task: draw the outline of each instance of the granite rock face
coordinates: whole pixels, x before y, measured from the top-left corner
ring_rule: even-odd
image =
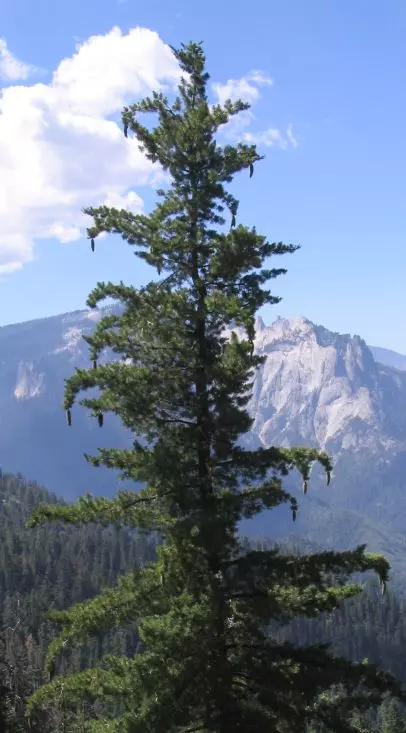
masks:
[[[266,361],[256,374],[249,410],[254,418],[251,438],[262,444],[310,444],[332,452],[336,456],[355,451],[393,455],[404,450],[406,443],[406,372],[380,364],[361,337],[333,333],[301,317],[290,320],[278,319],[269,326],[257,318],[255,348],[257,353],[266,355]],[[19,471],[45,484],[51,490],[71,496],[90,490],[100,493],[108,489],[104,476],[85,465],[82,454],[91,447],[127,442],[129,437],[114,420],[109,418],[102,432],[82,409],[75,410],[73,430],[67,430],[62,405],[64,379],[72,374],[75,367],[88,365],[88,348],[82,337],[90,333],[101,316],[100,312],[86,310],[0,328],[0,464],[7,470]],[[49,450],[55,445],[56,462]],[[61,477],[61,461],[66,470]],[[117,487],[114,481],[109,494]]]
[[[256,374],[249,408],[254,420],[251,432],[243,440],[250,445],[314,445],[333,455],[335,465],[332,484],[326,489],[321,473],[315,469],[306,499],[301,498],[297,523],[292,525],[290,514],[285,508],[258,518],[245,528],[248,533],[277,538],[293,532],[314,541],[337,547],[365,541],[376,550],[383,549],[399,563],[406,550],[406,530],[403,519],[406,513],[406,371],[401,371],[406,357],[376,348],[370,349],[360,337],[334,333],[301,317],[290,320],[278,319],[268,326],[258,317],[256,325],[255,351],[266,356],[266,361]],[[101,314],[97,311],[78,311],[73,313],[0,328],[0,465],[4,471],[19,472],[69,500],[89,491],[95,494],[113,495],[121,485],[113,472],[88,466],[82,453],[94,453],[98,447],[129,445],[131,437],[111,415],[107,417],[103,429],[81,408],[74,409],[72,428],[67,427],[62,406],[64,379],[71,375],[75,367],[89,365],[88,348],[82,337],[92,331]],[[288,486],[299,495],[301,482],[293,475]]]
[[[406,406],[406,375],[376,362],[370,349],[360,337],[336,334],[303,318],[290,320],[278,319],[268,328],[261,319],[257,319],[255,347],[258,354],[266,355],[266,361],[257,374],[250,407],[254,420],[253,429],[265,446],[277,440],[287,445],[294,443],[305,443],[338,453],[346,450],[381,449],[393,450],[402,449],[406,443],[406,411],[402,413],[401,405]]]

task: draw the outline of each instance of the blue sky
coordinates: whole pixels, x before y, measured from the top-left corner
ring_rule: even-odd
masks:
[[[84,0],[61,3],[49,0],[2,0],[0,70],[4,79],[0,130],[0,325],[81,308],[96,280],[121,280],[141,284],[150,274],[117,237],[98,242],[95,255],[81,236],[81,207],[102,200],[123,201],[130,190],[136,207],[141,196],[146,209],[153,203],[154,174],[131,154],[129,145],[115,134],[114,122],[122,99],[140,98],[139,88],[131,94],[132,60],[130,41],[145,85],[153,78],[173,85],[176,74],[163,45],[203,39],[212,81],[229,89],[248,88],[254,116],[240,132],[255,137],[267,159],[258,165],[252,181],[244,174],[235,186],[241,199],[239,218],[273,240],[302,244],[301,251],[284,259],[289,273],[275,283],[275,291],[284,297],[281,304],[263,312],[265,320],[301,314],[336,331],[358,333],[370,343],[406,352],[406,148],[404,141],[406,126],[406,6],[403,0],[340,2],[324,0],[252,0],[238,11],[235,3],[207,0],[203,3],[180,0]],[[160,35],[154,39],[147,29]]]

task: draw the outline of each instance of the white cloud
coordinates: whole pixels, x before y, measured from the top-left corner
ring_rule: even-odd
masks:
[[[293,133],[292,125],[288,125],[285,133],[282,133],[278,128],[268,128],[257,133],[245,132],[243,136],[244,140],[248,143],[254,143],[259,145],[263,145],[267,147],[278,147],[284,149],[291,147],[297,147],[298,143]]]
[[[251,73],[239,79],[229,79],[225,84],[217,83],[213,83],[212,88],[220,104],[224,104],[226,100],[236,101],[238,98],[250,103],[254,103],[259,99],[260,93],[258,87],[263,86],[273,86],[273,79],[267,76],[260,71],[252,71]]]
[[[277,145],[282,148],[284,141],[281,131],[275,128],[268,128],[264,130],[257,133],[246,132],[243,137],[246,142],[251,143],[262,144],[271,147]]]
[[[143,201],[133,189],[143,185],[155,184],[161,173],[159,167],[153,165],[139,152],[136,140],[124,138],[118,117],[124,104],[135,101],[154,89],[177,86],[181,72],[169,48],[156,33],[144,28],[133,28],[126,34],[114,27],[109,33],[78,43],[72,56],[61,61],[48,83],[22,84],[35,69],[15,58],[0,38],[0,73],[9,83],[0,94],[0,275],[17,270],[33,258],[35,242],[49,237],[64,243],[79,240],[90,221],[81,211],[84,206],[105,204],[142,211]],[[240,79],[212,85],[218,100],[242,98],[252,103],[258,102],[261,88],[272,86],[273,80],[260,71],[253,71]],[[249,127],[255,118],[250,109],[234,119],[227,127],[226,135],[283,147],[298,145],[290,126],[284,134],[271,128],[259,133],[250,132]]]
[[[293,134],[292,125],[288,125],[284,134],[280,129],[270,127],[256,133],[246,130],[255,119],[254,112],[250,109],[244,111],[232,118],[222,129],[222,133],[229,139],[234,141],[243,139],[246,143],[254,143],[268,147],[276,146],[283,149],[290,147],[297,147],[298,143]],[[261,71],[255,70],[239,79],[230,79],[225,84],[213,83],[212,88],[218,103],[223,104],[230,98],[232,102],[240,99],[253,105],[261,98],[260,87],[267,86],[273,86],[274,80]]]
[[[286,131],[286,135],[287,139],[292,147],[296,148],[298,146],[298,142],[296,137],[294,136],[293,131],[292,124],[289,124]]]
[[[3,89],[0,99],[0,274],[14,271],[33,258],[34,242],[41,239],[55,238],[62,242],[74,241],[83,235],[83,229],[91,221],[81,213],[83,207],[104,202],[138,211],[142,209],[142,199],[131,189],[155,181],[160,172],[139,151],[135,140],[124,138],[121,126],[114,121],[125,103],[135,101],[154,89],[176,85],[180,74],[178,65],[170,50],[154,32],[143,28],[135,28],[125,35],[116,27],[105,35],[92,37],[77,47],[74,55],[61,61],[48,84],[39,83],[31,85],[14,84]],[[20,68],[20,76],[14,76],[15,81],[22,78],[22,67],[8,67],[8,78]],[[0,71],[4,52],[10,53],[5,45],[0,47]]]
[[[116,192],[111,192],[102,203],[107,206],[119,209],[124,208],[137,214],[143,212],[143,201],[137,193],[133,191],[129,191],[124,196]]]
[[[16,58],[8,48],[6,41],[0,38],[0,79],[13,82],[26,79],[35,71],[34,67],[27,64]]]

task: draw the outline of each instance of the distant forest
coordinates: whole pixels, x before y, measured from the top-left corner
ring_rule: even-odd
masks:
[[[0,658],[3,728],[7,732],[55,733],[59,731],[79,731],[80,720],[72,718],[61,702],[59,709],[54,708],[28,722],[25,714],[25,701],[34,689],[48,680],[43,670],[46,651],[55,634],[54,626],[44,618],[44,613],[52,608],[63,609],[94,595],[103,587],[112,585],[119,574],[140,566],[154,559],[156,543],[151,538],[123,529],[103,528],[99,526],[73,527],[57,524],[31,529],[25,528],[25,523],[33,508],[41,503],[54,502],[56,498],[37,485],[17,476],[5,475],[0,480],[0,613],[1,623]],[[297,619],[287,627],[271,630],[278,639],[288,638],[299,644],[329,642],[336,653],[357,661],[365,658],[406,681],[406,602],[390,591],[382,598],[378,585],[372,580],[365,584],[365,590],[359,597],[345,602],[340,610],[313,621]],[[58,662],[56,672],[93,666],[106,652],[133,655],[138,643],[136,630],[130,626],[94,639],[62,655]],[[378,715],[362,722],[363,730],[390,731],[403,729],[403,717],[395,704],[389,702]],[[282,550],[298,550],[297,542],[284,543]],[[97,716],[97,709],[91,713]]]

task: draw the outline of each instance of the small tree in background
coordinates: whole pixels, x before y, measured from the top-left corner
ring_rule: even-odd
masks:
[[[381,733],[405,733],[406,727],[405,717],[400,708],[399,702],[394,698],[389,701],[389,702],[385,709],[382,722]]]
[[[60,624],[61,633],[48,652],[50,671],[62,648],[113,627],[134,624],[140,636],[140,650],[133,658],[106,656],[99,667],[70,675],[57,675],[31,698],[31,707],[63,694],[74,703],[85,693],[103,708],[98,720],[88,721],[88,730],[133,733],[302,731],[310,722],[338,732],[352,729],[347,722],[351,709],[378,704],[387,688],[401,694],[395,681],[367,664],[355,664],[330,656],[327,646],[300,648],[273,640],[268,626],[286,622],[296,615],[316,616],[361,591],[356,584],[331,585],[331,575],[347,581],[353,573],[375,569],[385,584],[389,567],[383,557],[367,554],[363,546],[349,552],[324,552],[306,556],[282,555],[276,549],[248,550],[241,545],[237,531],[240,520],[287,503],[295,520],[298,501],[283,488],[282,477],[298,468],[306,491],[312,462],[319,461],[330,480],[331,464],[327,455],[307,448],[243,450],[240,440],[253,424],[246,410],[254,373],[264,359],[254,354],[254,320],[257,309],[279,301],[264,285],[286,271],[264,265],[273,258],[295,251],[295,246],[268,242],[264,236],[238,222],[238,202],[226,188],[237,172],[247,171],[251,177],[260,158],[254,145],[219,146],[215,139],[220,128],[249,105],[240,101],[210,106],[207,94],[208,79],[202,45],[192,43],[174,51],[183,73],[178,96],[172,104],[159,92],[123,110],[124,135],[134,134],[146,156],[169,173],[170,187],[157,193],[161,200],[149,216],[103,206],[85,210],[94,220],[88,231],[93,251],[99,233],[118,233],[162,278],[139,289],[123,283],[99,283],[89,297],[88,306],[93,309],[110,297],[123,306],[120,312],[103,316],[89,342],[91,368],[78,370],[66,383],[65,404],[69,426],[78,394],[95,387],[98,394],[79,400],[101,424],[109,412],[116,413],[134,436],[131,449],[102,449],[88,461],[118,470],[123,478],[145,483],[145,488],[135,493],[124,491],[111,500],[86,496],[73,506],[46,506],[35,511],[30,525],[48,521],[117,523],[159,534],[162,540],[156,561],[119,579],[117,586],[89,601],[49,616]],[[144,112],[158,116],[158,124],[152,131],[140,122]],[[112,349],[117,358],[108,364],[98,359],[105,349]],[[322,695],[340,682],[341,696]],[[238,327],[240,331],[226,338],[223,331]]]

